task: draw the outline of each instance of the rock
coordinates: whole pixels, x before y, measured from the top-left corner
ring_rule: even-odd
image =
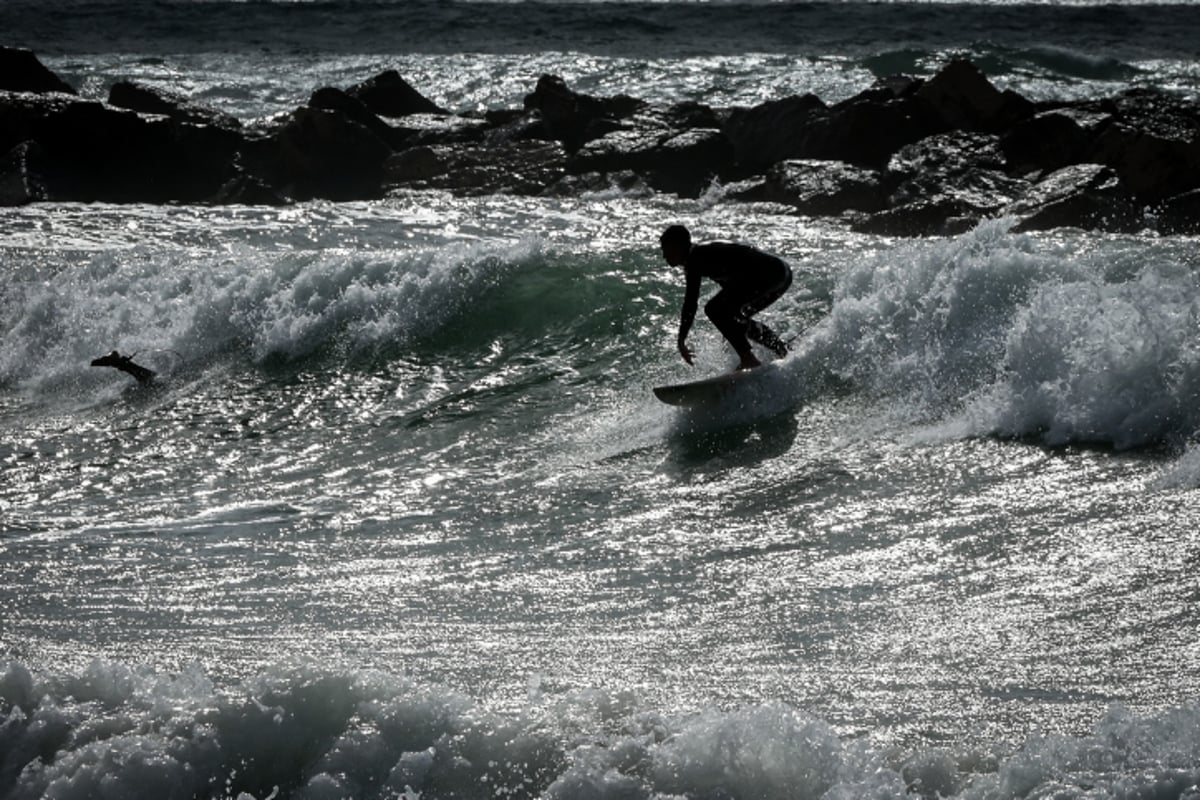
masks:
[[[851,228],[855,232],[889,236],[951,236],[963,233],[973,228],[980,221],[973,211],[954,198],[942,196],[929,199],[922,199],[858,219],[852,223]]]
[[[557,141],[538,111],[522,111],[502,115],[490,112],[485,116],[485,120],[491,127],[485,130],[484,139],[489,142],[498,144],[507,142],[536,140],[543,141]]]
[[[888,209],[855,223],[855,229],[863,232],[905,236],[953,234],[969,229],[983,219],[997,213],[1023,195],[1030,188],[1027,181],[1004,173],[1005,160],[997,145],[997,137],[988,134],[954,131],[932,136],[902,148],[890,159],[886,181],[894,188],[887,199]]]
[[[723,129],[730,114],[719,112],[705,104],[689,101],[675,104],[657,111],[657,115],[665,125],[674,129]]]
[[[746,109],[737,109],[730,113],[721,128],[733,146],[735,162],[747,173],[763,169],[783,160],[802,157],[802,133],[811,121],[826,110],[826,104],[811,93],[768,102]]]
[[[247,172],[286,195],[301,201],[316,198],[338,201],[372,199],[383,194],[384,162],[393,152],[390,145],[369,129],[338,112],[305,107],[286,115],[268,135],[249,141],[243,151],[243,161]]]
[[[413,87],[395,70],[388,70],[364,82],[350,88],[346,93],[364,104],[372,113],[385,117],[403,117],[417,113],[443,114],[447,112],[422,95]]]
[[[877,212],[885,207],[887,192],[880,172],[835,161],[807,160],[788,160],[775,165],[768,171],[765,182],[756,199],[793,206],[799,213],[812,216],[836,216],[850,210]]]
[[[1105,128],[1095,141],[1090,155],[1095,161],[1112,167],[1120,177],[1125,186],[1144,203],[1153,203],[1200,186],[1200,139],[1167,138],[1160,134],[1130,127],[1124,123],[1115,123]]]
[[[57,92],[74,95],[76,90],[43,65],[29,49],[0,46],[0,90],[18,92],[45,93]]]
[[[932,112],[928,104],[914,97],[903,97],[880,100],[872,95],[855,97],[831,108],[827,114],[813,122],[802,135],[800,150],[805,158],[838,160],[872,169],[882,169],[900,148],[946,130],[947,126],[940,116]]]
[[[1113,97],[1099,102],[1099,110],[1110,114],[1123,124],[1163,139],[1186,141],[1193,139],[1200,130],[1200,107],[1194,102],[1166,91],[1152,88],[1138,88],[1124,91]]]
[[[385,164],[386,182],[389,188],[426,189],[443,189],[462,195],[504,194],[535,195],[543,192],[565,175],[565,153],[558,143],[534,142],[513,142],[496,146],[459,146],[437,145],[412,148],[390,157]]]
[[[932,175],[953,175],[973,169],[1004,170],[1007,163],[1004,155],[1000,149],[998,137],[992,135],[958,131],[934,135],[904,146],[898,150],[888,162],[888,171],[907,179],[918,179]]]
[[[1200,189],[1195,189],[1167,199],[1157,206],[1154,211],[1157,230],[1164,235],[1193,235],[1200,234]]]
[[[625,96],[611,98],[597,98],[575,92],[558,76],[542,75],[533,92],[524,98],[525,111],[538,111],[551,136],[562,143],[569,152],[574,152],[587,142],[622,128],[619,121],[646,108],[645,102]]]
[[[308,103],[309,107],[321,110],[335,112],[366,128],[394,148],[404,147],[409,135],[407,131],[398,130],[385,122],[365,105],[362,101],[339,89],[331,87],[324,87],[314,92]]]
[[[112,106],[142,113],[162,115],[179,122],[185,122],[200,125],[212,125],[231,128],[241,128],[241,122],[234,117],[192,102],[186,98],[172,93],[139,85],[132,82],[123,81],[115,84],[110,88],[108,102]]]
[[[584,145],[568,162],[569,171],[576,174],[593,172],[602,173],[630,171],[640,175],[651,186],[658,190],[695,198],[733,164],[733,146],[720,130],[701,129],[678,132],[661,126],[618,130]]]
[[[148,117],[100,103],[60,94],[8,93],[0,96],[0,131],[21,141],[38,143],[47,197],[59,200],[121,202],[201,201],[214,193],[228,176],[230,164],[242,141],[240,133],[212,126],[177,123],[163,117]],[[2,148],[15,146],[11,141],[0,141]]]
[[[240,172],[226,183],[208,200],[211,204],[228,205],[273,206],[289,205],[292,201],[256,177]]]
[[[32,202],[51,199],[43,176],[45,156],[38,142],[28,141],[18,145],[0,160],[0,207],[21,206]]]
[[[1091,144],[1103,122],[1111,120],[1107,115],[1089,115],[1063,108],[1042,112],[1018,123],[1006,132],[1000,140],[1000,146],[1011,172],[1022,175],[1037,172],[1051,172],[1067,166],[1086,161],[1090,155]]]
[[[697,197],[730,168],[734,159],[733,146],[721,131],[716,129],[692,129],[673,135],[661,144],[653,153],[654,162],[653,166],[640,172],[651,186],[660,191],[673,193],[682,197]]]
[[[1033,104],[1011,91],[1001,92],[994,87],[973,63],[963,60],[953,60],[914,93],[944,120],[947,128],[975,131],[995,132],[1000,131],[1033,114],[1036,110]]]
[[[893,206],[900,206],[911,202],[940,200],[937,206],[957,209],[955,216],[966,216],[978,219],[992,215],[1022,196],[1029,186],[1027,181],[1007,175],[1004,170],[1006,162],[998,146],[998,138],[993,135],[955,131],[933,136],[902,148],[889,162],[889,173],[896,187],[888,202]]]
[[[1018,232],[1068,227],[1115,232],[1129,232],[1138,230],[1142,224],[1141,215],[1130,193],[1114,170],[1101,164],[1080,164],[1061,169],[1034,186],[1027,195],[1004,210],[1004,214],[1018,216],[1022,219],[1013,229]]]

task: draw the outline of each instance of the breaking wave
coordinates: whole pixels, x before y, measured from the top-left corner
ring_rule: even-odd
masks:
[[[1186,797],[1200,780],[1200,708],[1190,704],[1140,716],[1116,705],[1087,733],[1072,735],[1031,732],[1017,748],[991,750],[948,746],[901,753],[842,738],[829,723],[785,704],[769,703],[736,709],[677,713],[646,707],[633,693],[581,690],[550,698],[533,683],[523,709],[494,711],[470,697],[382,672],[358,672],[308,666],[271,668],[231,685],[220,685],[196,666],[177,675],[100,661],[77,673],[37,674],[12,661],[0,677],[0,797],[13,800],[113,797],[200,798],[570,798],[848,798],[1131,797]]]

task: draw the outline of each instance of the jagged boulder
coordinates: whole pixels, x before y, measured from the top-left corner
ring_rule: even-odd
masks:
[[[573,174],[631,172],[642,176],[646,183],[658,190],[690,197],[697,196],[732,165],[734,154],[732,145],[719,129],[698,129],[678,131],[663,127],[639,127],[619,130],[585,144],[569,161],[568,168]]]
[[[1053,173],[1030,189],[1028,194],[1005,209],[1003,213],[1021,218],[1014,228],[1018,232],[1068,227],[1115,232],[1127,232],[1139,230],[1144,225],[1139,207],[1115,170],[1100,164],[1081,164],[1064,168]]]
[[[544,75],[539,78],[534,91],[525,97],[523,104],[526,111],[537,111],[551,136],[562,143],[569,152],[574,152],[587,142],[622,128],[620,120],[630,117],[647,107],[646,102],[622,95],[610,98],[597,98],[571,90],[560,76]]]
[[[247,172],[283,194],[298,200],[318,198],[339,201],[377,198],[383,194],[384,162],[393,152],[392,147],[368,128],[338,112],[308,107],[295,110],[276,123],[275,128],[248,141],[242,152],[242,162]]]
[[[902,148],[890,161],[888,171],[896,187],[889,200],[891,206],[900,206],[911,202],[939,200],[942,207],[953,207],[957,209],[955,216],[968,216],[979,219],[993,214],[1023,195],[1029,185],[1027,181],[1009,176],[1005,171],[1006,161],[998,145],[997,137],[987,134],[956,131],[930,137]]]
[[[1152,203],[1200,186],[1200,138],[1170,137],[1144,129],[1131,127],[1124,123],[1114,123],[1106,128],[1097,138],[1092,149],[1092,157],[1095,161],[1112,167],[1120,177],[1125,186],[1144,203]]]
[[[1005,132],[1000,140],[1000,147],[1012,173],[1024,175],[1039,172],[1052,172],[1064,167],[1083,162],[1090,158],[1092,145],[1101,129],[1113,118],[1108,114],[1064,107],[1042,112],[1019,122]]]
[[[312,108],[337,113],[367,129],[394,148],[404,147],[408,136],[407,132],[394,128],[369,109],[362,101],[339,89],[332,87],[324,87],[314,91],[307,105]]]
[[[826,111],[826,104],[813,94],[805,94],[766,102],[750,108],[735,109],[728,116],[721,128],[733,147],[735,162],[747,173],[764,169],[780,161],[804,157],[802,150],[802,133],[812,121]]]
[[[946,128],[973,131],[998,132],[1010,127],[1022,119],[1032,116],[1036,111],[1034,104],[1014,92],[997,90],[977,67],[969,61],[957,59],[949,63],[916,90],[915,95],[944,120]]]
[[[415,147],[393,155],[385,163],[385,178],[388,188],[427,189],[442,189],[466,196],[492,194],[537,195],[553,185],[565,174],[566,154],[558,143],[526,141],[496,146],[460,146],[438,145]]]
[[[16,92],[46,93],[57,92],[75,95],[75,89],[46,67],[39,61],[33,52],[28,49],[0,46],[0,90]]]
[[[957,198],[946,196],[939,196],[927,199],[923,198],[876,213],[860,217],[852,222],[851,229],[856,232],[879,235],[912,237],[923,236],[953,236],[968,231],[979,223],[979,217],[973,208],[965,205]]]
[[[10,148],[28,140],[39,144],[38,158],[47,198],[58,200],[122,202],[199,201],[211,195],[228,177],[230,165],[242,141],[240,133],[215,126],[180,123],[161,117],[145,117],[130,111],[61,94],[0,93],[0,137],[0,147]]]
[[[788,160],[774,165],[768,172],[765,180],[755,199],[789,205],[802,214],[813,216],[836,216],[848,211],[877,212],[885,207],[888,191],[880,172],[836,161],[812,160]]]
[[[889,161],[887,180],[893,188],[887,199],[887,209],[855,223],[855,229],[864,232],[905,236],[954,234],[970,228],[981,220],[997,213],[1023,195],[1030,188],[1027,181],[1006,174],[1004,157],[998,146],[997,137],[988,134],[954,131],[933,136],[901,148]]]
[[[173,120],[198,125],[211,125],[236,129],[241,127],[241,122],[232,116],[193,102],[188,98],[163,90],[144,86],[128,81],[122,81],[114,84],[110,89],[108,97],[108,105],[138,112],[165,116]]]
[[[348,89],[347,94],[363,103],[372,113],[384,117],[397,118],[419,113],[436,114],[449,113],[432,101],[422,95],[395,70],[388,70]]]
[[[931,112],[928,105],[912,96],[907,96],[880,100],[872,95],[857,97],[831,107],[827,115],[817,121],[804,132],[802,151],[805,157],[838,160],[873,169],[882,169],[899,149],[947,129],[941,117]]]

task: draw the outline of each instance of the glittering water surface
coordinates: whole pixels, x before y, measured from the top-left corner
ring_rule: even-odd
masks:
[[[1060,418],[1092,413],[1094,440],[1045,448],[1044,404],[1022,380],[1020,322],[1063,285],[1117,288],[1166,282],[1186,309],[1198,303],[1188,242],[1009,234],[998,224],[952,241],[888,242],[713,199],[692,205],[619,197],[563,201],[409,197],[378,204],[269,210],[70,207],[10,211],[5,251],[22,267],[6,320],[3,573],[9,657],[81,670],[96,656],[177,671],[194,662],[231,680],[292,659],[399,672],[508,707],[524,703],[533,678],[543,692],[588,686],[634,691],[643,702],[670,709],[732,707],[777,698],[879,743],[999,742],[1037,730],[1082,731],[1112,702],[1146,710],[1177,702],[1197,685],[1194,646],[1179,639],[1195,622],[1198,511],[1186,462],[1171,454],[1196,422],[1191,408],[1164,409],[1160,422],[1120,422],[1121,396],[1071,394],[1067,386],[1099,381],[1114,365],[1062,359],[1062,388]],[[799,339],[798,351],[724,412],[685,415],[654,402],[649,386],[682,376],[670,349],[680,286],[650,245],[665,214],[719,236],[740,231],[790,257],[802,279],[771,317]],[[142,351],[167,379],[150,391],[86,362],[111,346]],[[1192,370],[1186,338],[1143,351],[1127,380],[1162,370]],[[1178,311],[1146,299],[1138,310],[1169,336]],[[721,344],[702,326],[697,341],[708,370],[726,366]],[[1087,313],[1096,332],[1125,318],[1060,306],[1057,314]],[[1017,423],[1025,442],[978,436]]]
[[[954,239],[894,240],[862,236],[770,206],[727,203],[718,185],[697,201],[608,191],[573,199],[399,195],[379,202],[244,208],[49,205],[0,212],[0,798],[749,797],[1191,797],[1200,781],[1200,648],[1197,644],[1200,454],[1200,283],[1195,239],[1081,233],[1015,234],[999,219]],[[516,106],[545,71],[586,92],[736,105],[807,91],[836,103],[895,71],[930,74],[952,54],[974,57],[997,85],[1034,97],[1092,97],[1147,84],[1196,95],[1195,11],[1186,5],[984,4],[551,4],[439,4],[301,4],[160,3],[149,17],[114,3],[80,0],[63,23],[52,4],[4,3],[0,21],[92,98],[126,77],[187,94],[248,120],[291,109],[321,85],[345,86],[396,67],[434,100],[460,112]],[[658,234],[668,222],[686,222],[700,238],[743,239],[788,258],[797,281],[764,316],[794,347],[717,409],[684,413],[655,401],[652,386],[731,368],[731,354],[703,319],[691,335],[701,365],[689,372],[673,351],[682,285],[656,252]],[[159,371],[151,389],[89,361],[114,347]]]

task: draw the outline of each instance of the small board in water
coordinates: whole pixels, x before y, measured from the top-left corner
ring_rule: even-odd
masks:
[[[736,387],[759,375],[761,367],[749,370],[742,370],[710,377],[688,383],[654,387],[653,392],[659,400],[667,404],[686,407],[712,404],[718,402],[732,394]]]

